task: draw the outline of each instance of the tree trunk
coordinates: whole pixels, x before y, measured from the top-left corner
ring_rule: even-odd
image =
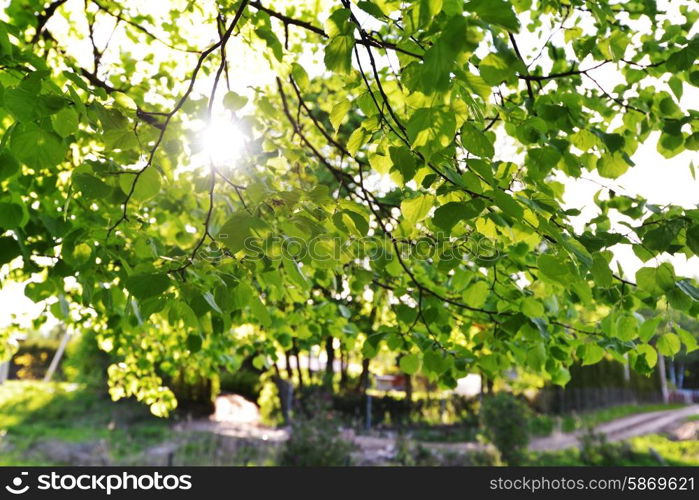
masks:
[[[293,341],[293,354],[296,359],[297,369],[297,373],[299,381],[299,388],[302,389],[304,388],[304,379],[302,370],[301,365],[299,351],[296,341]]]
[[[293,371],[291,365],[291,361],[289,353],[289,351],[284,351],[285,360],[286,366],[286,371],[288,379],[293,382],[294,376]]]
[[[370,359],[365,357],[362,361],[362,371],[359,379],[358,390],[363,393],[365,393],[369,386],[369,369]]]
[[[348,379],[348,355],[343,348],[342,344],[340,344],[340,367],[341,371],[340,376],[340,388],[343,390],[347,389]]]
[[[333,345],[334,339],[332,336],[326,338],[325,346],[327,359],[326,362],[325,379],[325,383],[326,387],[333,391],[334,370],[335,354],[335,350]]]

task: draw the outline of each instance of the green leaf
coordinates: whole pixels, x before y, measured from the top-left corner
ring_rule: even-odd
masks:
[[[592,267],[591,272],[596,285],[605,288],[612,286],[613,275],[610,269],[607,261],[602,254],[596,252],[593,256]]]
[[[292,75],[294,80],[301,89],[307,88],[309,84],[309,78],[307,73],[305,69],[298,63],[294,62],[292,65]]]
[[[219,232],[216,236],[216,239],[221,242],[234,254],[244,249],[249,250],[252,248],[250,244],[257,235],[257,231],[265,224],[259,219],[245,212],[240,212],[235,214],[221,227]]]
[[[453,140],[456,129],[456,119],[453,112],[446,111],[441,108],[420,108],[413,113],[406,126],[408,137],[413,148],[420,148],[425,150],[429,153],[447,147]]]
[[[332,125],[335,131],[337,131],[348,112],[352,107],[352,102],[349,100],[343,100],[335,105],[331,111],[329,118]]]
[[[433,222],[436,226],[448,232],[450,232],[452,228],[461,218],[461,212],[466,203],[463,202],[450,202],[437,208],[434,213]]]
[[[490,53],[482,60],[479,66],[479,71],[482,78],[488,85],[493,86],[499,85],[504,81],[512,79],[516,74],[516,67],[511,60],[502,54]]]
[[[636,273],[636,283],[639,288],[652,294],[661,294],[675,286],[675,279],[674,270],[671,264],[664,263],[656,268],[646,267],[640,268]]]
[[[666,62],[666,66],[669,71],[676,74],[677,73],[691,68],[696,60],[699,56],[699,38],[695,37],[685,47],[671,55]]]
[[[515,33],[519,31],[520,25],[517,16],[512,8],[511,3],[504,0],[471,0],[465,4],[464,9],[470,12],[474,12],[485,22],[501,26]]]
[[[501,190],[497,189],[489,193],[495,201],[495,203],[504,213],[517,220],[521,219],[524,215],[524,211],[522,207],[513,197]]]
[[[619,152],[616,152],[612,154],[605,154],[597,161],[597,168],[600,176],[607,178],[615,179],[625,173],[631,165],[629,161]]]
[[[14,130],[10,142],[10,149],[15,158],[30,167],[36,169],[48,169],[54,167],[63,161],[67,151],[67,147],[57,135],[52,132],[47,131],[31,123],[18,125]]]
[[[10,262],[15,258],[22,254],[19,245],[15,239],[11,237],[0,237],[0,266],[1,266]]]
[[[138,299],[141,300],[157,296],[163,293],[170,287],[171,283],[170,279],[164,274],[136,274],[127,277],[124,281],[124,286],[129,292],[132,295]]]
[[[431,195],[419,195],[419,196],[401,202],[401,212],[406,220],[413,226],[418,222],[422,221],[428,214],[434,203],[434,197]]]
[[[100,179],[92,175],[85,173],[73,173],[72,178],[74,184],[87,199],[103,199],[109,195],[112,191],[112,187],[108,185]]]
[[[106,130],[102,136],[105,146],[109,150],[127,151],[137,149],[139,146],[138,138],[134,132],[134,131],[128,128],[111,128]]]
[[[637,320],[635,316],[631,314],[623,314],[617,319],[616,330],[616,337],[623,341],[630,341],[637,337],[639,329]]]
[[[425,353],[423,357],[423,366],[428,371],[436,374],[440,374],[446,371],[450,367],[453,362],[453,360],[443,353],[439,351],[430,350]]]
[[[119,182],[122,190],[126,195],[131,191],[133,182],[137,182],[133,188],[132,200],[140,201],[146,201],[155,196],[160,192],[161,186],[161,177],[158,171],[152,165],[147,168],[135,179],[136,175],[125,174],[119,175]]]
[[[412,354],[408,354],[401,357],[399,363],[400,369],[404,372],[409,375],[415,374],[419,370],[420,366],[420,360],[419,356]]]
[[[362,145],[364,145],[366,141],[371,135],[364,128],[360,127],[353,131],[349,138],[347,142],[346,147],[349,153],[354,156]]]
[[[224,107],[232,111],[237,111],[244,107],[248,100],[248,98],[244,96],[238,94],[232,91],[228,91],[223,97],[223,103]]]
[[[585,343],[582,347],[582,351],[581,355],[582,359],[582,366],[585,366],[595,364],[602,360],[605,353],[604,349],[595,343],[589,342],[591,343]]]
[[[20,165],[14,157],[7,151],[2,151],[0,154],[0,182],[11,177],[17,173],[20,169]]]
[[[263,327],[268,328],[271,324],[272,320],[268,310],[265,304],[261,300],[257,294],[253,293],[250,299],[250,308],[251,312],[257,319]]]
[[[693,286],[689,280],[679,280],[676,284],[679,289],[694,300],[699,302],[699,289]]]
[[[216,312],[220,314],[224,314],[220,308],[216,302],[216,301],[213,295],[210,291],[202,292],[202,296],[209,306]]]
[[[686,330],[675,324],[674,329],[677,333],[678,336],[686,348],[686,352],[690,353],[698,349],[699,347],[697,344],[697,338],[693,334]]]
[[[65,107],[57,112],[57,113],[51,116],[51,121],[54,129],[59,136],[65,138],[73,134],[78,131],[79,121],[78,113],[72,107]]]
[[[639,336],[640,340],[647,343],[652,337],[655,333],[658,326],[662,321],[662,317],[658,317],[654,318],[648,319],[644,321],[640,328]]]
[[[554,280],[561,282],[566,282],[565,280],[569,273],[568,268],[564,260],[559,257],[545,254],[538,257],[537,261],[537,265],[540,271],[546,276]]]
[[[655,349],[651,346],[647,344],[641,344],[636,347],[636,352],[640,355],[644,356],[646,363],[649,368],[653,368],[657,363],[658,355]]]
[[[21,226],[23,221],[24,213],[22,205],[12,202],[0,202],[0,229],[4,229],[4,230],[17,228]]]
[[[693,253],[697,256],[699,256],[699,224],[696,224],[686,230],[686,237],[687,245]]]
[[[394,168],[400,172],[404,182],[408,182],[415,176],[416,170],[416,160],[414,155],[410,151],[410,150],[404,147],[390,147],[389,150],[390,160]]]
[[[670,333],[666,333],[658,338],[656,342],[656,347],[659,353],[665,356],[671,357],[675,355],[680,350],[681,346],[680,338],[676,334]]]
[[[186,341],[186,346],[188,350],[192,353],[198,353],[201,349],[203,344],[203,340],[200,334],[196,333],[192,333],[187,336]]]
[[[493,145],[484,132],[481,131],[471,124],[467,122],[461,127],[461,142],[467,150],[477,156],[491,158],[494,154],[494,149]]]
[[[527,297],[523,299],[520,305],[520,311],[527,316],[531,318],[545,317],[545,312],[543,304],[537,300],[532,297]]]
[[[463,295],[464,302],[468,305],[475,308],[481,308],[484,304],[489,294],[490,290],[489,285],[484,281],[477,281],[466,290]]]
[[[354,37],[350,35],[341,35],[332,38],[325,48],[324,62],[328,70],[338,73],[349,73],[352,69],[352,53],[355,42]]]
[[[551,377],[552,384],[558,385],[562,387],[566,385],[571,379],[570,371],[566,368],[562,366],[557,366],[548,372]]]

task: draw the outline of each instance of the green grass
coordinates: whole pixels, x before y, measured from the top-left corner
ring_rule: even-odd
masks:
[[[122,465],[144,465],[143,461],[155,460],[162,465],[167,457],[159,455],[155,458],[143,453],[147,449],[163,444],[181,444],[174,456],[175,465],[273,465],[278,449],[274,443],[258,443],[251,440],[226,440],[217,435],[205,432],[181,432],[170,429],[171,421],[154,417],[145,405],[129,400],[114,402],[105,395],[90,391],[79,385],[62,383],[48,383],[28,381],[10,381],[0,386],[0,466],[64,465],[37,451],[37,445],[56,440],[58,445],[67,447],[79,443],[105,443],[110,463]]]
[[[668,465],[699,466],[699,440],[673,441],[662,435],[652,434],[651,435],[641,436],[631,439],[630,443],[633,449],[639,453],[652,448],[654,450],[667,461]]]
[[[675,466],[699,466],[699,441],[695,440],[683,441],[673,441],[662,435],[652,434],[633,438],[623,443],[615,443],[607,444],[608,450],[612,449],[616,458],[613,465],[624,466],[656,466],[660,465]],[[581,451],[577,448],[570,448],[563,451],[531,453],[527,465],[546,466],[575,466],[598,465],[612,465],[612,464],[586,463],[582,460]],[[653,451],[662,458],[663,463],[659,462]]]
[[[580,414],[578,418],[580,422],[579,427],[594,426],[614,420],[636,414],[675,409],[686,406],[682,404],[652,404],[648,405],[621,405],[607,408],[587,413]]]
[[[116,458],[136,453],[165,439],[170,434],[168,422],[150,415],[147,408],[132,401],[113,402],[106,396],[87,391],[77,384],[24,381],[9,381],[0,386],[0,443],[12,451],[1,453],[0,465],[8,465],[13,463],[37,442],[49,440],[57,440],[69,443],[103,440],[107,443],[111,454]],[[30,465],[27,460],[22,460],[21,464]]]

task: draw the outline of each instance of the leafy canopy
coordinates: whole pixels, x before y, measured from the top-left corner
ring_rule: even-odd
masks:
[[[648,373],[658,357],[697,347],[683,330],[656,333],[659,318],[644,319],[637,311],[671,308],[697,316],[699,289],[692,278],[679,276],[662,255],[699,255],[699,209],[658,205],[602,187],[595,198],[598,213],[576,232],[571,221],[580,211],[562,209],[564,173],[571,187],[590,171],[613,180],[634,167],[633,155],[641,143],[652,140],[665,158],[699,148],[699,114],[679,104],[684,91],[699,84],[699,38],[689,36],[698,14],[690,2],[671,2],[679,14],[671,18],[651,0],[454,0],[305,2],[257,1],[180,2],[12,0],[0,24],[0,264],[8,264],[2,278],[19,281],[35,276],[26,293],[35,301],[47,300],[53,316],[99,332],[100,345],[118,360],[109,370],[112,397],[135,395],[162,416],[176,405],[166,381],[180,373],[206,375],[237,368],[245,357],[254,356],[256,367],[269,367],[280,351],[323,345],[329,336],[368,359],[387,349],[401,355],[400,366],[407,373],[422,372],[447,387],[474,370],[495,377],[515,367],[565,385],[571,362],[595,363],[608,353]],[[238,161],[208,161],[200,151],[209,131],[199,125],[220,115],[237,126],[246,143]],[[614,245],[627,245],[646,264],[632,277],[612,263]],[[244,71],[230,69],[242,55],[269,68],[267,81],[246,88]],[[617,74],[615,87],[603,75]]]

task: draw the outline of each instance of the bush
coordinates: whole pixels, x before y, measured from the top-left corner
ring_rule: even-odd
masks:
[[[107,368],[112,362],[110,355],[99,348],[95,333],[91,331],[84,331],[69,343],[66,350],[65,359],[62,364],[64,372],[68,381],[83,384],[89,388],[106,392],[108,387],[107,380]]]
[[[534,415],[530,420],[530,431],[532,435],[539,436],[546,436],[550,435],[553,431],[555,427],[555,419],[548,415]]]
[[[500,452],[503,460],[509,465],[518,465],[524,461],[526,448],[529,442],[529,409],[524,403],[508,393],[500,392],[484,399],[481,410],[481,423],[488,438]]]
[[[611,443],[607,441],[605,434],[595,432],[592,427],[587,427],[580,439],[580,461],[584,464],[590,466],[603,466],[605,467],[622,465],[627,462],[635,462],[635,453],[628,443]]]
[[[300,419],[292,423],[291,435],[284,448],[280,457],[280,465],[285,466],[346,466],[351,465],[351,452],[353,448],[352,444],[342,439],[336,426],[332,415],[328,410],[318,412],[309,419]]]
[[[417,466],[421,467],[428,466],[465,467],[466,466],[494,466],[501,465],[497,450],[476,450],[465,452],[433,450],[422,444],[413,442],[402,435],[399,435],[396,441],[396,453],[393,460],[398,464],[404,466]]]

